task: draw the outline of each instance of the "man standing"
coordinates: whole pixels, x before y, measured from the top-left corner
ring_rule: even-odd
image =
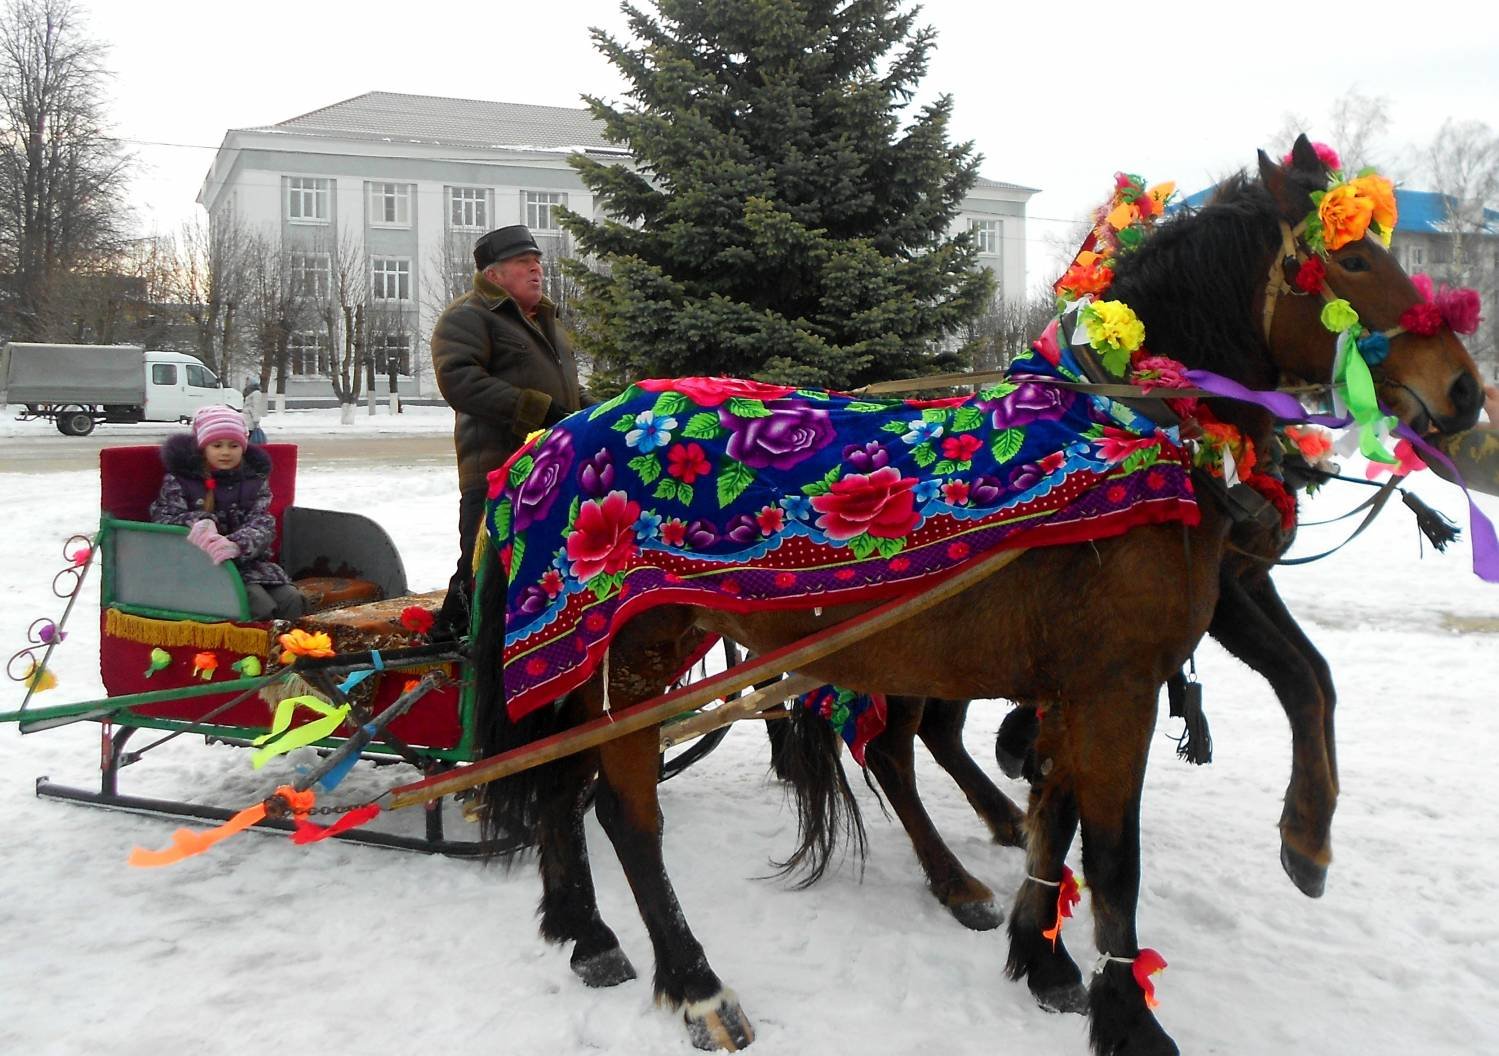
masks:
[[[491,231],[477,240],[473,252],[476,270],[472,289],[447,307],[435,325],[431,341],[437,386],[456,414],[454,434],[461,497],[459,515],[460,559],[432,633],[439,636],[463,635],[468,632],[475,536],[481,525],[486,498],[488,473],[502,465],[532,431],[554,424],[583,405],[574,354],[556,318],[556,306],[543,294],[541,253],[527,226],[513,225]]]

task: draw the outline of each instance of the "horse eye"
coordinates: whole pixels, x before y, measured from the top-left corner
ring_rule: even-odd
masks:
[[[1362,256],[1350,256],[1337,259],[1337,264],[1345,271],[1351,273],[1367,272],[1370,268],[1369,264]]]

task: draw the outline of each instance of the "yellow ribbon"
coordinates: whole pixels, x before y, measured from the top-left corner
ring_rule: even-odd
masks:
[[[259,769],[271,758],[314,743],[331,735],[345,720],[351,707],[347,704],[336,707],[314,696],[287,697],[278,703],[270,732],[254,739],[253,745],[266,745],[252,755],[252,768]],[[293,713],[299,705],[320,713],[323,717],[306,723],[287,733]]]

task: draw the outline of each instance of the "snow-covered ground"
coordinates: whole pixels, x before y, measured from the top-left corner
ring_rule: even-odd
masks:
[[[1499,590],[1472,577],[1465,543],[1440,556],[1420,549],[1411,519],[1394,503],[1381,521],[1333,559],[1278,573],[1284,594],[1332,663],[1341,693],[1338,726],[1342,787],[1327,894],[1316,902],[1300,895],[1280,871],[1276,825],[1290,761],[1287,726],[1267,686],[1211,643],[1197,657],[1217,752],[1213,766],[1195,769],[1175,759],[1164,714],[1145,791],[1140,936],[1171,963],[1158,982],[1161,1020],[1187,1053],[1451,1054],[1499,1051],[1499,766]],[[26,736],[0,727],[0,1052],[22,1054],[452,1053],[637,1055],[692,1052],[677,1019],[651,1004],[649,942],[607,841],[590,818],[589,839],[602,909],[643,978],[610,990],[588,991],[534,929],[539,883],[529,865],[515,870],[330,843],[299,849],[283,837],[245,834],[167,870],[132,870],[124,862],[132,846],[166,847],[173,824],[33,798],[36,775],[83,786],[95,780],[97,728],[82,725]],[[707,760],[662,787],[668,864],[686,912],[720,976],[739,993],[758,1030],[758,1054],[1085,1053],[1085,1020],[1042,1013],[1003,973],[1005,935],[964,931],[927,893],[904,835],[860,784],[872,852],[862,880],[849,864],[806,892],[761,878],[794,841],[794,820],[766,769],[764,734],[745,723]],[[9,656],[35,618],[62,612],[48,589],[67,535],[90,532],[98,514],[94,472],[0,473],[11,518],[0,537],[0,647]],[[303,461],[298,500],[308,506],[356,506],[386,526],[404,554],[413,590],[440,586],[452,565],[453,473]],[[181,737],[124,774],[122,791],[247,806],[285,778],[297,757],[253,773],[246,753]],[[957,853],[1007,901],[1025,873],[1020,852],[991,845],[957,789],[923,759],[924,799]],[[97,588],[89,581],[53,665],[61,681],[38,704],[97,697]],[[265,424],[274,440],[337,430],[446,431],[449,411],[424,408],[338,427],[336,411],[275,414]],[[992,737],[1004,705],[978,704],[967,730],[973,754],[993,772]],[[338,791],[347,801],[412,777],[407,769],[359,770]],[[1303,513],[1313,520],[1353,506],[1365,490],[1336,486]],[[1434,479],[1417,486],[1427,500],[1458,518],[1460,493]],[[1087,899],[1068,939],[1080,962],[1092,957]],[[1337,527],[1306,530],[1304,552],[1338,541]],[[4,423],[0,436],[48,436],[51,425]],[[380,819],[404,831],[420,831],[419,810]],[[0,708],[15,708],[21,690],[1,683]],[[140,427],[119,427],[122,437],[147,441]]]

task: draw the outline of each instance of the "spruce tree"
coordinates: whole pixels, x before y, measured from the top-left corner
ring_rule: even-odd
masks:
[[[950,96],[912,112],[912,101],[936,37],[896,0],[655,0],[655,16],[624,3],[633,40],[626,44],[595,28],[594,43],[628,79],[626,106],[584,97],[611,141],[628,146],[635,165],[604,164],[579,154],[572,162],[609,217],[599,222],[567,213],[564,226],[602,269],[574,272],[584,286],[579,341],[596,363],[595,392],[613,391],[638,377],[722,374],[834,389],[957,368],[961,360],[943,342],[985,307],[993,288],[968,234],[947,234],[960,204],[976,178],[979,160],[969,143],[949,144]]]

